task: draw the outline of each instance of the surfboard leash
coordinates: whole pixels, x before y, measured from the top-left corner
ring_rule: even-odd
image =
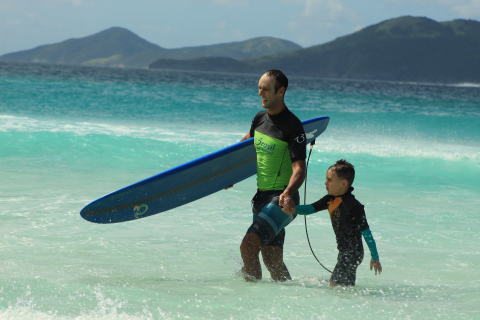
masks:
[[[310,146],[310,150],[307,161],[306,168],[305,178],[304,197],[304,206],[306,203],[306,189],[307,185],[308,169],[309,161],[311,153],[312,153],[313,147],[315,144],[315,139],[311,141]],[[321,266],[326,270],[331,273],[333,273],[323,265],[316,256],[312,248],[308,233],[306,216],[305,214],[304,218],[306,234],[309,246],[312,253],[314,257]]]

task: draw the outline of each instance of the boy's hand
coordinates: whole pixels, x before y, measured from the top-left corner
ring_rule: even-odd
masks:
[[[288,207],[283,207],[282,210],[283,211],[288,214],[293,214],[296,210],[294,208]]]
[[[375,271],[375,275],[377,275],[377,270],[380,275],[382,271],[382,267],[380,261],[377,261],[372,259],[370,263],[370,270],[374,269]]]

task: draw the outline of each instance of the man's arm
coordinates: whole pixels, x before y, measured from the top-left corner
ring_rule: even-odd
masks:
[[[306,167],[305,160],[299,160],[291,164],[293,172],[289,182],[289,184],[282,194],[280,195],[279,200],[279,204],[284,207],[288,207],[291,210],[295,210],[295,203],[291,200],[292,196],[296,193],[303,183],[305,178],[305,169]]]
[[[248,139],[251,138],[250,133],[249,131],[240,141],[240,142]]]
[[[251,138],[250,133],[249,131],[240,141],[240,142],[248,139]],[[233,185],[231,185],[225,188],[223,189],[226,190],[227,190],[233,187]]]

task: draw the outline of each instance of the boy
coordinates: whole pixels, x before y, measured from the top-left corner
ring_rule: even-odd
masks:
[[[368,225],[364,210],[364,206],[352,195],[353,187],[351,187],[354,180],[355,173],[354,166],[345,160],[339,160],[327,170],[326,179],[325,183],[328,194],[318,201],[309,205],[296,205],[296,211],[284,205],[283,211],[289,214],[309,215],[322,210],[328,209],[335,234],[339,252],[336,265],[332,275],[329,281],[329,286],[333,287],[340,286],[354,286],[356,278],[356,270],[363,260],[364,252],[361,237],[362,234],[370,250],[371,254],[370,270],[375,269],[375,274],[381,273],[382,269],[374,240]]]

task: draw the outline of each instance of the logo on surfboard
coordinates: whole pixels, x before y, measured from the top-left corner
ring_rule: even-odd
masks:
[[[142,204],[134,207],[134,214],[136,219],[140,218],[138,217],[144,214],[148,211],[148,205],[144,204]]]
[[[314,131],[307,133],[306,134],[307,139],[309,139],[314,138],[314,134],[318,131],[317,130],[316,128]]]

